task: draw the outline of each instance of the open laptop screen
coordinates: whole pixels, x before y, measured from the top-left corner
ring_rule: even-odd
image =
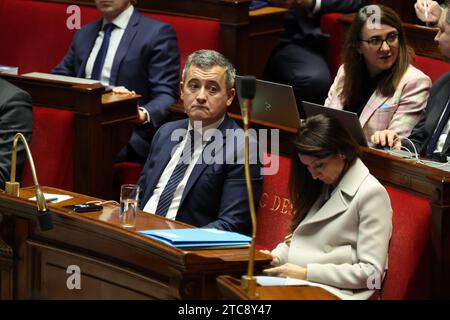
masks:
[[[362,128],[357,114],[352,112],[330,108],[309,102],[303,101],[303,108],[307,117],[309,117],[320,114],[326,114],[339,120],[343,126],[347,129],[359,145],[366,147],[368,146],[368,144]]]
[[[256,89],[251,118],[260,121],[273,124],[276,127],[286,127],[297,131],[300,123],[300,118],[292,86],[267,81],[256,79]],[[236,76],[236,86],[239,103],[242,107],[244,100],[241,94],[241,76]]]

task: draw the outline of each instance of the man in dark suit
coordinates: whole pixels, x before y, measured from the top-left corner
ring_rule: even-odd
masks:
[[[269,80],[286,84],[293,86],[298,106],[301,106],[301,100],[323,104],[325,100],[332,81],[329,69],[324,57],[324,50],[327,46],[328,35],[322,33],[320,29],[320,16],[329,12],[340,12],[344,13],[353,12],[365,5],[369,4],[369,0],[272,0],[273,4],[290,8],[284,19],[284,29],[279,38],[279,42],[266,66],[265,77]]]
[[[235,95],[234,83],[235,73],[234,66],[219,53],[209,50],[199,50],[190,55],[184,68],[180,88],[185,110],[189,118],[164,124],[153,137],[150,154],[143,169],[138,183],[142,188],[140,209],[199,227],[215,228],[250,234],[251,223],[243,162],[243,131],[234,121],[226,117],[227,108],[231,105]],[[262,184],[261,169],[253,153],[251,159],[251,174],[256,204],[259,200]],[[256,140],[252,140],[253,148]]]
[[[128,144],[119,154],[116,160],[121,161],[127,160],[144,163],[148,154],[149,142],[156,129],[168,120],[169,112],[167,108],[178,100],[178,86],[179,56],[176,35],[173,29],[170,25],[140,15],[129,0],[95,0],[98,9],[104,17],[81,28],[75,35],[69,51],[62,61],[54,68],[53,73],[64,75],[97,79],[106,85],[121,86],[134,91],[142,96],[138,110],[138,124],[135,128]]]
[[[441,158],[440,155],[450,156],[450,72],[447,72],[435,82],[431,89],[424,115],[414,128],[409,137],[409,139],[413,144],[397,135],[394,131],[389,130],[379,131],[375,132],[371,139],[374,144],[384,146],[388,146],[400,149],[402,145],[414,152],[414,146],[419,155],[429,157],[437,157]],[[426,14],[429,17],[434,16],[438,21],[438,25],[439,31],[434,40],[439,44],[440,51],[446,58],[450,59],[450,19],[449,0],[445,8],[441,10],[435,1],[430,1],[429,8],[434,8],[433,13]],[[419,0],[416,9],[419,18],[423,19],[425,17],[422,6],[423,0]],[[428,20],[426,22],[437,22]]]
[[[15,134],[19,132],[23,134],[30,142],[33,124],[33,118],[31,102],[31,98],[29,94],[4,80],[0,78],[0,189],[4,189],[5,183],[10,178],[11,166],[11,153]],[[21,170],[25,157],[25,147],[20,141],[17,146],[17,177],[21,177]]]

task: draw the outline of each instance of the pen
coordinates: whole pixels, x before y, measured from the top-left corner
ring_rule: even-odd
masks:
[[[58,200],[58,198],[57,197],[53,197],[51,198],[47,198],[45,199],[47,203],[48,202],[52,202]]]
[[[424,1],[425,15],[426,23],[425,21],[426,26],[429,26],[429,22],[428,20],[429,16],[429,12],[428,1]]]

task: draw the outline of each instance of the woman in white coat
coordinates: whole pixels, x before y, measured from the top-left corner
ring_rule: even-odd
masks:
[[[301,126],[295,141],[289,187],[294,209],[290,231],[284,242],[279,244],[272,252],[264,251],[272,256],[272,267],[264,270],[267,275],[295,278],[325,285],[327,290],[344,299],[370,299],[382,282],[387,263],[388,249],[392,226],[392,210],[387,192],[377,179],[370,174],[368,169],[359,158],[359,146],[337,120],[324,115],[308,118]]]

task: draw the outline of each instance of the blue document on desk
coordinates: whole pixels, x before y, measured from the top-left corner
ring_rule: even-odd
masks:
[[[199,228],[193,228],[191,229],[159,229],[138,231],[139,233],[160,241],[171,246],[182,248],[206,248],[204,249],[213,248],[215,249],[220,248],[235,248],[248,247],[251,241],[251,237],[237,233],[215,229]]]
[[[268,1],[267,1],[256,0],[252,1],[249,7],[250,12],[251,11],[259,9],[269,5]]]

